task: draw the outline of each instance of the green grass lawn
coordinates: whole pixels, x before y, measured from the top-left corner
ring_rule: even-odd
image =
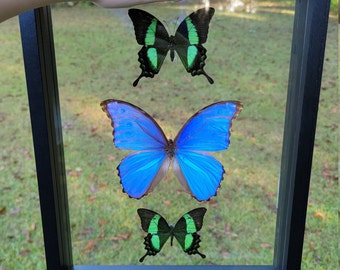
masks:
[[[143,78],[135,89],[131,84],[140,73],[137,53],[140,47],[135,40],[132,25],[125,10],[114,13],[95,7],[77,6],[73,8],[55,7],[52,12],[61,105],[74,260],[74,264],[138,264],[138,259],[145,253],[137,208],[144,207],[159,212],[170,222],[176,222],[182,214],[201,205],[208,209],[200,235],[202,240],[200,250],[208,256],[204,261],[198,256],[187,256],[176,242],[172,248],[168,242],[156,257],[147,257],[144,264],[240,264],[271,264],[274,250],[277,190],[279,176],[293,18],[293,6],[259,1],[256,13],[216,11],[210,25],[209,38],[205,46],[208,50],[205,70],[216,82],[211,86],[203,76],[190,77],[178,59],[172,63],[167,58],[159,74],[152,79]],[[142,108],[154,117],[170,138],[174,138],[185,121],[199,109],[219,100],[241,100],[245,107],[233,124],[230,148],[215,155],[224,165],[226,172],[217,196],[208,202],[199,203],[185,193],[171,170],[151,194],[140,200],[129,199],[122,191],[116,168],[126,153],[113,147],[111,123],[99,106],[100,101],[111,98],[126,100]],[[0,214],[0,241],[3,246],[0,253],[0,269],[43,269],[45,264],[38,194],[18,22],[15,18],[0,24]],[[339,114],[337,91],[337,23],[334,17],[330,21],[315,146],[302,269],[336,269],[338,240],[338,190],[337,133]],[[180,10],[178,5],[157,4],[142,7],[162,20],[172,34],[175,30]],[[195,7],[185,6],[190,12]]]

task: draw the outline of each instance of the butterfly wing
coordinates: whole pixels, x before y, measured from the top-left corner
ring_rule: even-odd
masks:
[[[139,44],[144,46],[141,49],[138,54],[138,60],[140,63],[140,67],[142,71],[139,77],[134,81],[133,86],[137,86],[139,80],[143,77],[154,77],[154,75],[158,73],[166,56],[169,49],[169,35],[164,26],[158,19],[151,14],[145,11],[138,9],[129,9],[128,13],[133,23],[135,32],[136,39]]]
[[[118,171],[123,189],[129,196],[138,199],[149,193],[165,175],[169,166],[170,162],[164,149],[165,149],[168,143],[166,138],[162,130],[152,117],[140,108],[127,102],[112,99],[101,102],[101,106],[103,110],[111,120],[113,131],[113,141],[116,147],[120,149],[137,151],[124,158],[118,167]]]
[[[197,200],[202,201],[209,200],[212,196],[216,195],[217,190],[223,178],[224,169],[221,163],[213,157],[205,152],[213,152],[227,149],[230,142],[230,132],[232,121],[239,113],[242,109],[242,104],[237,101],[223,101],[209,105],[198,112],[189,119],[177,135],[174,142],[176,150],[173,165],[174,171],[181,184],[185,187],[186,191],[192,194]]]
[[[137,210],[138,215],[140,216],[142,228],[144,231],[148,233],[144,240],[145,249],[147,250],[146,254],[142,257],[138,260],[142,263],[146,256],[154,256],[160,251],[170,235],[171,229],[165,219],[159,214],[151,210],[141,208]]]
[[[215,10],[211,7],[207,9],[203,8],[198,10],[192,13],[181,22],[175,34],[174,39],[174,47],[180,58],[186,70],[193,76],[200,75],[204,75],[212,85],[214,83],[213,79],[207,75],[204,69],[206,57],[206,49],[202,45],[207,39],[209,24]]]
[[[202,153],[198,153],[190,151],[177,151],[175,158],[173,161],[173,169],[176,176],[184,188],[189,193],[199,201],[206,201],[215,196],[218,189],[223,178],[224,169],[221,163],[213,157],[207,154]]]
[[[123,188],[123,192],[127,193],[131,198],[139,199],[148,194],[157,186],[161,179],[165,177],[167,172],[170,165],[170,160],[167,156],[165,152],[161,151],[144,151],[142,152],[136,152],[129,155],[124,158],[121,162],[117,168],[119,177],[120,177]]]
[[[207,209],[203,207],[200,208],[197,208],[190,211],[182,216],[178,221],[175,226],[173,230],[173,234],[180,244],[184,252],[188,253],[190,255],[195,254],[199,254],[203,258],[207,257],[198,251],[199,246],[200,241],[201,243],[200,236],[197,232],[202,228],[203,224],[203,219]]]

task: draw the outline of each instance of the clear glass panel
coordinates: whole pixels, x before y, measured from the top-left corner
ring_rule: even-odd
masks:
[[[203,227],[199,233],[202,241],[198,250],[208,256],[203,260],[199,255],[187,256],[176,241],[171,248],[169,240],[157,256],[145,258],[145,264],[272,264],[274,246],[278,181],[280,172],[280,162],[294,10],[294,3],[273,1],[211,1],[210,6],[215,7],[215,13],[210,23],[208,39],[204,46],[208,50],[205,70],[216,82],[211,86],[203,75],[194,77],[187,73],[177,56],[172,64],[168,55],[159,73],[153,78],[142,78],[136,88],[131,85],[141,72],[137,54],[141,47],[136,41],[133,26],[126,9],[108,10],[82,4],[72,7],[57,5],[53,10],[53,17],[62,114],[72,233],[74,264],[139,264],[138,260],[145,254],[143,242],[146,234],[141,229],[137,208],[148,208],[161,214],[170,223],[175,223],[185,213],[197,207],[203,206],[207,208]],[[127,152],[113,147],[110,121],[99,107],[100,101],[112,98],[128,101],[147,111],[160,124],[168,138],[174,138],[187,119],[200,109],[214,102],[224,100],[240,100],[245,108],[233,122],[229,149],[213,154],[224,165],[225,175],[217,195],[207,202],[198,202],[185,192],[171,169],[151,194],[139,200],[131,199],[123,192],[116,168]],[[165,26],[170,34],[174,34],[178,25],[186,15],[204,6],[201,1],[184,1],[180,3],[159,3],[136,7],[155,15]]]
[[[31,269],[42,269],[46,268],[38,189],[36,176],[34,152],[33,147],[26,85],[18,18],[16,17],[0,23],[0,138],[0,240],[1,246],[0,269],[16,269],[20,268]]]

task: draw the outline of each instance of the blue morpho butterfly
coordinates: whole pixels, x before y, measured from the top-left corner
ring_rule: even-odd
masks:
[[[162,23],[156,18],[148,12],[138,9],[129,9],[128,13],[134,25],[136,39],[139,44],[144,46],[138,53],[140,65],[142,71],[139,77],[134,81],[133,86],[136,86],[142,77],[153,77],[158,73],[169,50],[171,61],[174,61],[174,51],[176,51],[186,70],[193,76],[200,75],[204,75],[212,85],[214,83],[213,79],[207,75],[203,68],[205,66],[206,54],[206,50],[202,45],[207,39],[209,23],[214,13],[214,8],[201,8],[188,16],[180,23],[174,36],[170,36]]]
[[[230,131],[232,120],[238,115],[242,108],[242,104],[238,101],[222,101],[214,103],[202,109],[192,116],[184,125],[177,135],[174,140],[168,140],[160,127],[152,117],[140,108],[128,102],[110,99],[102,102],[101,106],[103,110],[112,121],[114,144],[119,149],[136,151],[124,157],[117,169],[124,190],[130,197],[138,199],[151,192],[154,188],[166,174],[171,162],[176,176],[186,191],[199,201],[205,201],[216,195],[217,190],[223,178],[224,169],[221,163],[206,152],[213,152],[227,149],[229,145]]]
[[[184,252],[188,253],[189,255],[198,254],[203,258],[207,257],[198,251],[200,241],[200,236],[197,232],[203,227],[203,219],[207,209],[203,207],[192,210],[183,215],[174,226],[168,224],[166,220],[159,214],[149,209],[138,209],[137,212],[140,217],[143,230],[148,233],[144,240],[144,244],[147,251],[145,255],[138,260],[142,263],[146,256],[155,256],[162,248],[170,236],[172,247],[174,237],[178,240]]]

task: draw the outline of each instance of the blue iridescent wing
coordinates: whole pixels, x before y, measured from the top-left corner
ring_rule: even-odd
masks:
[[[101,102],[102,109],[111,120],[111,124],[113,128],[113,141],[116,147],[120,149],[127,150],[162,150],[167,144],[167,140],[162,130],[152,117],[140,108],[134,105],[124,101],[110,99]]]
[[[200,110],[187,121],[178,134],[175,139],[176,148],[181,150],[214,152],[227,149],[230,141],[230,132],[232,121],[240,112],[243,106],[241,102],[237,101],[222,101],[220,102],[214,103]]]
[[[130,197],[138,199],[149,193],[159,182],[165,175],[168,169],[170,162],[164,149],[167,147],[168,142],[162,130],[149,114],[138,107],[126,102],[117,100],[106,100],[101,103],[102,109],[112,121],[113,133],[114,138],[113,141],[116,147],[120,149],[131,150],[136,150],[134,152],[123,159],[117,169],[120,177],[124,192],[128,194]]]
[[[136,152],[129,155],[122,160],[118,167],[118,172],[123,188],[123,192],[127,193],[131,198],[139,199],[146,195],[150,193],[159,182],[165,177],[168,170],[170,164],[170,160],[164,151],[144,151],[142,152]]]
[[[224,169],[221,163],[212,156],[207,154],[202,153],[198,153],[191,151],[178,151],[178,149],[173,162],[173,169],[176,176],[187,192],[189,193],[199,201],[205,201],[209,200],[213,196],[215,196],[218,189],[223,178]]]
[[[181,183],[185,188],[187,192],[191,193],[197,200],[202,201],[209,200],[212,196],[216,195],[217,190],[223,178],[224,169],[221,163],[213,157],[205,152],[213,152],[227,149],[230,142],[230,132],[232,121],[242,109],[242,104],[237,101],[223,101],[208,106],[198,112],[189,119],[178,134],[174,141],[176,150],[173,162],[173,166],[175,174]]]

